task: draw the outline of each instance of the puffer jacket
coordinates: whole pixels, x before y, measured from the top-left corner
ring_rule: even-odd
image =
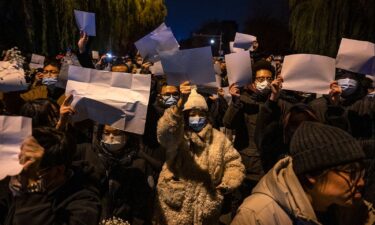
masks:
[[[232,191],[240,185],[244,177],[244,168],[239,154],[233,147],[231,142],[226,138],[224,134],[218,131],[208,124],[198,133],[188,131],[184,129],[184,124],[183,115],[173,113],[173,108],[167,109],[159,121],[157,133],[159,142],[166,150],[166,161],[160,174],[157,186],[157,199],[155,217],[157,224],[180,225],[214,225],[218,223],[224,193]]]
[[[296,224],[305,225],[321,225],[317,218],[313,208],[298,179],[293,170],[292,161],[291,156],[286,158],[279,160],[277,164],[262,178],[257,186],[253,190],[252,195],[247,198],[240,207],[231,225],[292,225]],[[354,217],[356,213],[341,212],[343,219],[338,224],[364,224],[369,225],[375,223],[375,211],[367,201],[364,205],[366,209],[368,216],[366,223],[356,223],[360,220]],[[356,221],[353,223],[347,221]],[[354,208],[351,212],[355,212]]]

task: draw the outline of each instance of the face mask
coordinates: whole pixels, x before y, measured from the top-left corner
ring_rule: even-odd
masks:
[[[368,98],[375,98],[375,91],[373,92],[372,92],[368,94],[367,95]]]
[[[260,91],[261,92],[265,91],[266,90],[270,89],[270,88],[269,84],[267,80],[262,81],[264,82],[256,82],[256,89]]]
[[[352,79],[346,78],[345,79],[341,79],[337,80],[338,84],[341,88],[342,90],[342,94],[340,94],[344,97],[348,96],[352,94],[356,91],[358,85],[357,81]]]
[[[169,107],[173,105],[176,105],[178,101],[179,98],[175,96],[171,95],[169,96],[162,96],[163,102],[165,106]]]
[[[43,78],[42,80],[42,84],[49,86],[47,85],[53,85],[57,83],[57,78]]]
[[[204,117],[189,117],[189,125],[195,132],[199,132],[200,131],[205,127],[206,123],[206,118]]]
[[[126,144],[126,139],[124,135],[114,135],[111,134],[107,135],[103,135],[103,138],[101,142],[103,147],[112,152],[116,152],[122,149]]]

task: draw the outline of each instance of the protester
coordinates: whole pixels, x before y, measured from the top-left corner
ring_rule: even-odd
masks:
[[[239,209],[231,225],[251,224],[264,225],[268,224],[272,225],[279,224],[285,225],[292,224],[373,224],[375,220],[375,209],[361,198],[361,190],[364,186],[364,172],[362,160],[366,157],[358,142],[351,136],[340,129],[315,122],[304,122],[295,132],[291,141],[290,152],[291,156],[280,160],[262,179],[254,189],[252,195],[246,199]]]
[[[232,84],[229,90],[232,96],[232,103],[227,110],[223,119],[223,122],[226,128],[232,129],[235,133],[234,146],[239,152],[246,169],[246,177],[240,189],[241,193],[240,194],[239,205],[242,201],[242,200],[250,194],[252,189],[264,174],[259,152],[256,146],[254,137],[255,133],[255,127],[258,113],[261,107],[269,97],[271,90],[271,83],[275,75],[275,71],[271,64],[264,60],[260,60],[253,65],[253,73],[252,82],[242,89],[239,88],[237,84]]]
[[[208,107],[203,97],[197,93],[195,89],[191,90],[190,83],[186,82],[180,85],[180,90],[182,95],[177,105],[173,106],[165,111],[158,124],[158,138],[160,143],[166,150],[166,160],[159,178],[157,189],[157,199],[155,217],[157,224],[216,224],[219,218],[223,195],[232,191],[240,185],[244,176],[244,168],[239,155],[225,135],[212,128],[207,116]]]
[[[72,165],[72,159],[75,149],[75,145],[62,133],[53,128],[41,127],[33,130],[33,137],[28,137],[22,144],[19,158],[20,162],[23,166],[23,170],[21,174],[12,178],[9,185],[11,192],[6,200],[1,200],[0,215],[7,215],[4,217],[0,217],[0,223],[5,225],[16,224],[87,224],[97,225],[99,221],[100,204],[99,199],[99,194],[94,181],[89,173],[89,170]]]

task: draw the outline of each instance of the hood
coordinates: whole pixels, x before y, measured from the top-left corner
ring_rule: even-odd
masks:
[[[261,180],[258,184],[253,190],[253,194],[257,193],[261,193],[266,195],[270,197],[276,201],[283,209],[291,213],[296,217],[304,220],[313,222],[317,224],[321,224],[318,221],[312,206],[299,181],[293,170],[291,157],[287,157],[283,159],[278,161],[275,165]]]

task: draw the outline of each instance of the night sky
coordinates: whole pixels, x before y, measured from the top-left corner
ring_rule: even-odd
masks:
[[[206,22],[214,20],[235,20],[239,25],[240,32],[244,25],[244,24],[248,18],[253,18],[259,16],[266,16],[278,18],[285,20],[288,10],[286,0],[165,0],[166,5],[168,10],[168,14],[166,20],[166,24],[171,27],[175,35],[178,40],[184,39],[189,37],[190,33],[200,28],[200,26]]]

